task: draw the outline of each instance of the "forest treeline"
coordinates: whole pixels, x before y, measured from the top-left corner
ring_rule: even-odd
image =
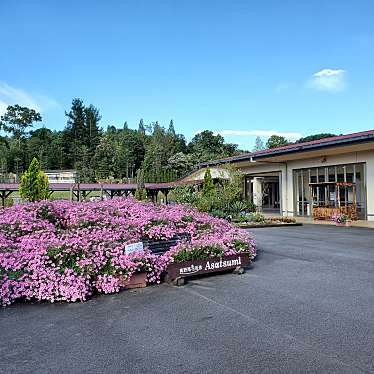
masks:
[[[175,131],[173,120],[165,127],[156,121],[146,124],[142,119],[131,129],[126,121],[120,128],[111,125],[104,128],[99,110],[94,105],[85,105],[82,99],[77,98],[72,101],[71,109],[66,112],[66,124],[62,131],[52,130],[46,127],[37,128],[38,122],[42,121],[41,115],[33,109],[16,105],[8,106],[4,115],[0,116],[0,181],[9,181],[11,174],[19,177],[27,168],[33,158],[37,158],[43,170],[60,170],[73,169],[77,171],[79,182],[90,182],[110,180],[125,181],[136,178],[137,172],[141,169],[145,182],[159,182],[175,180],[193,170],[199,163],[240,154],[236,144],[226,143],[221,135],[205,130],[195,135],[189,143],[185,137]],[[258,151],[265,148],[273,148],[289,144],[288,140],[282,136],[272,135],[265,144],[258,136],[253,151]],[[334,135],[322,133],[308,136],[295,142],[303,142],[328,137]]]
[[[188,143],[184,136],[175,131],[173,120],[165,127],[156,121],[146,125],[141,118],[135,129],[129,128],[127,121],[119,128],[112,126],[103,127],[99,110],[94,105],[85,105],[82,99],[73,99],[70,110],[65,112],[67,121],[63,130],[59,131],[45,127],[37,128],[38,123],[43,119],[35,110],[17,105],[8,106],[6,113],[0,118],[0,128],[4,136],[0,136],[0,173],[3,180],[11,173],[21,175],[35,156],[44,170],[67,169],[77,169],[80,182],[92,182],[112,179],[120,181],[135,178],[140,167],[144,171],[145,181],[156,182],[173,180],[189,172],[201,162],[223,157],[231,156],[238,153],[237,145],[226,143],[221,135],[215,135],[210,131],[204,131],[194,136]]]

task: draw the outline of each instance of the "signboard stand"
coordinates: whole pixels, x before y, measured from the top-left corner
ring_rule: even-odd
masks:
[[[214,257],[202,260],[196,260],[177,263],[170,263],[167,268],[166,282],[171,283],[177,286],[181,286],[185,284],[185,280],[190,277],[233,270],[237,274],[243,274],[245,271],[245,267],[251,265],[250,252],[242,252],[234,255],[219,257]]]

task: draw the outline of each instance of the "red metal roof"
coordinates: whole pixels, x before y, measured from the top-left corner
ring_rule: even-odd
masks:
[[[201,167],[232,162],[238,162],[242,160],[255,159],[253,160],[259,159],[262,157],[269,157],[283,153],[292,152],[299,152],[309,150],[313,148],[318,148],[334,146],[346,143],[358,141],[374,141],[374,130],[369,130],[367,131],[359,132],[348,134],[335,136],[301,143],[295,143],[280,147],[262,150],[260,151],[243,153],[238,155],[215,160],[200,164]]]
[[[295,143],[280,147],[253,152],[252,155],[254,157],[259,156],[265,154],[273,153],[277,153],[277,151],[294,149],[296,150],[305,146],[318,145],[322,145],[337,142],[344,140],[353,140],[356,138],[366,137],[371,135],[374,136],[374,130],[370,130],[366,131],[348,134],[335,136],[316,140],[305,142],[299,143]]]

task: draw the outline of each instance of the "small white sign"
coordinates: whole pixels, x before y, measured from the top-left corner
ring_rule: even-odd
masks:
[[[125,253],[128,254],[136,252],[143,251],[144,249],[144,247],[143,242],[139,242],[135,243],[132,243],[125,246]]]

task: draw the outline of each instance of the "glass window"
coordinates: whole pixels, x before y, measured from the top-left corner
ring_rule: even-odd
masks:
[[[327,208],[347,207],[356,210],[359,218],[365,218],[366,210],[366,186],[364,174],[365,170],[365,164],[346,164],[348,165],[324,166],[307,169],[294,170],[295,212],[300,215],[311,215],[315,207]]]
[[[346,182],[353,183],[354,181],[354,165],[347,165],[346,167],[345,165],[346,177]]]
[[[318,182],[321,183],[325,182],[325,168],[319,168],[317,169],[318,177]]]
[[[329,167],[328,170],[328,181],[331,182],[336,182],[336,167]]]
[[[337,182],[344,182],[345,180],[345,167],[343,166],[337,166]]]
[[[310,196],[309,179],[309,170],[304,170],[303,175],[303,181],[304,197],[304,201],[309,202],[310,200]]]
[[[311,169],[310,170],[310,183],[317,183],[317,169],[315,168]]]

